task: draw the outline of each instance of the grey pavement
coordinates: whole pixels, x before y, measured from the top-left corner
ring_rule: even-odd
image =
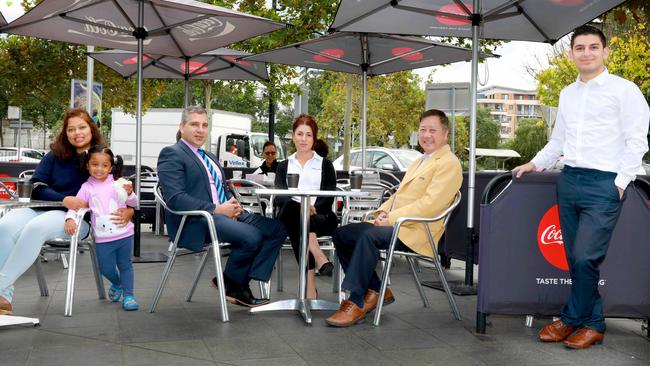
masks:
[[[363,323],[344,329],[328,327],[324,321],[330,312],[314,312],[313,325],[306,325],[296,312],[285,311],[251,314],[241,307],[229,305],[230,323],[221,322],[217,292],[208,284],[215,267],[207,265],[191,303],[184,302],[183,298],[198,262],[196,255],[180,257],[176,263],[156,312],[151,314],[147,311],[163,267],[163,263],[135,264],[136,281],[135,292],[141,306],[138,312],[125,312],[116,304],[98,299],[91,270],[89,254],[79,255],[73,317],[63,317],[66,273],[59,261],[51,259],[44,266],[50,291],[50,297],[41,297],[33,268],[18,280],[14,305],[15,315],[40,317],[40,326],[19,325],[0,328],[0,365],[253,365],[513,365],[650,365],[650,342],[643,334],[640,320],[607,319],[608,329],[604,343],[581,351],[568,350],[560,344],[542,344],[536,340],[537,330],[550,319],[535,319],[532,328],[525,327],[525,318],[520,316],[490,316],[486,335],[474,333],[476,314],[476,296],[456,297],[464,320],[454,320],[443,292],[426,288],[431,307],[423,308],[405,263],[398,261],[390,276],[397,301],[384,309],[380,326],[373,326],[370,317]],[[284,291],[278,293],[273,282],[272,299],[294,298],[297,287],[297,268],[292,252],[284,250]],[[167,250],[166,238],[143,233],[143,252]],[[319,292],[322,298],[335,300],[336,296],[331,290],[331,278],[318,278]],[[452,268],[447,272],[450,279],[462,279],[463,263],[452,262]],[[423,280],[436,280],[434,270],[422,268]]]

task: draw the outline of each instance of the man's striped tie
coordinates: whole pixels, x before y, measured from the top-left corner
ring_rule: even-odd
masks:
[[[215,168],[203,149],[198,149],[198,153],[206,164],[211,175],[215,183],[216,188],[219,200],[219,203],[226,203],[227,199],[223,185],[221,180],[220,180]]]

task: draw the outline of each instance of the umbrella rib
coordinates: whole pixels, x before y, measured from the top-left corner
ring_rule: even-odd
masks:
[[[171,39],[174,44],[182,55],[186,55],[186,54],[180,45],[178,41],[175,36],[170,32],[172,31],[168,31],[167,33]],[[151,6],[154,12],[158,18],[161,23],[162,24],[166,26],[166,24],[162,18],[158,10],[154,4],[152,2]]]
[[[150,60],[145,66],[144,63],[142,68],[143,70],[151,66],[154,66],[156,61],[158,61],[165,57],[166,56],[160,56],[160,57],[154,60]],[[130,78],[137,74],[137,68],[136,71],[133,72],[127,75],[126,78]]]
[[[215,14],[205,14],[195,18],[189,19],[176,23],[170,25],[166,25],[160,28],[153,30],[149,31],[149,36],[156,36],[165,34],[172,29],[176,27],[195,22],[210,18],[216,16]]]
[[[232,62],[226,59],[224,59],[220,56],[218,56],[218,58],[230,64],[230,67],[234,67],[239,69],[244,72],[255,77],[264,80],[268,80],[264,77],[262,77],[253,72],[242,67],[235,62]]]
[[[207,68],[210,65],[219,60],[221,56],[215,56],[212,58],[201,67]],[[190,76],[195,73],[191,72],[190,74]],[[217,69],[218,72],[221,69]],[[209,70],[208,72],[210,72]]]
[[[350,25],[370,16],[377,12],[378,12],[390,6],[392,6],[392,1],[389,1],[366,13],[356,17],[344,23],[338,27],[338,29],[342,29]]]
[[[454,0],[454,4],[455,3],[460,7],[469,15],[473,14],[472,13],[463,1],[459,0]],[[475,8],[474,10],[476,10]]]
[[[165,70],[172,73],[185,77],[185,76],[189,76],[189,74],[183,73],[163,63],[156,63],[151,66],[164,70]]]
[[[518,7],[522,14],[538,32],[543,36],[546,41],[547,42],[552,43],[554,42],[550,38],[538,25],[529,15],[528,13],[519,6]]]
[[[437,45],[433,44],[432,45],[428,45],[423,47],[419,49],[417,49],[386,59],[370,65],[370,67],[374,67],[382,65],[396,60],[402,58],[407,57],[414,54],[428,50],[437,46]]]
[[[483,19],[491,17],[496,14],[497,15],[508,9],[512,7],[514,7],[524,2],[524,0],[510,0],[503,4],[483,14]]]
[[[522,14],[519,10],[511,12],[505,13],[494,14],[488,17],[484,17],[483,20],[485,22],[489,22],[498,20],[512,17],[517,16]]]
[[[137,27],[136,24],[132,21],[125,11],[117,1],[118,0],[112,0],[113,3],[122,16],[129,22],[131,26],[134,30],[138,28]],[[143,0],[138,0],[141,1]]]
[[[356,63],[346,60],[334,57],[334,56],[319,52],[310,50],[305,48],[301,48],[300,46],[294,46],[297,50],[315,55],[318,55],[324,57],[333,61],[342,63],[350,66],[359,67],[360,65]]]
[[[394,8],[401,10],[422,14],[434,16],[441,16],[458,19],[465,20],[471,20],[470,15],[463,15],[450,13],[427,9],[423,9],[421,8],[403,5],[394,5]]]

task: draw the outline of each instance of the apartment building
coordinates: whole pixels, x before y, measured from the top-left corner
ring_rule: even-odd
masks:
[[[542,118],[540,107],[540,101],[536,99],[536,90],[525,90],[499,86],[493,86],[477,90],[478,98],[477,103],[479,108],[488,108],[495,121],[501,125],[501,139],[509,139],[513,138],[519,121],[524,118]]]

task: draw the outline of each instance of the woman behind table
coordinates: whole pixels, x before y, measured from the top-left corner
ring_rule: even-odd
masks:
[[[76,210],[87,207],[87,203],[74,197],[88,177],[88,173],[79,170],[79,154],[89,149],[92,145],[105,143],[99,130],[85,110],[81,109],[73,109],[65,113],[62,130],[50,146],[51,151],[47,153],[38,165],[31,180],[34,184],[32,198],[37,200],[62,201],[65,208]],[[66,212],[62,209],[51,210],[23,208],[9,211],[0,221],[0,314],[11,314],[14,289],[14,283],[37,259],[42,245],[45,241],[57,238],[69,238],[64,231],[64,219]],[[133,209],[121,209],[113,215],[113,222],[123,226],[127,223],[133,214]],[[82,222],[80,238],[88,234],[88,225]]]
[[[259,169],[262,174],[269,175],[266,173],[276,173],[278,164],[276,157],[277,155],[277,149],[275,144],[270,141],[266,141],[263,146],[263,154],[265,159]]]
[[[278,164],[275,183],[276,188],[287,189],[287,174],[299,174],[300,176],[298,188],[306,190],[336,190],[336,174],[331,161],[313,152],[313,145],[317,138],[318,128],[314,119],[310,116],[303,114],[295,119],[293,125],[293,141],[297,152]],[[309,208],[310,213],[309,234],[309,254],[307,284],[307,297],[312,299],[317,297],[317,292],[315,284],[315,269],[318,265],[320,275],[332,275],[333,266],[320,248],[317,241],[317,236],[328,235],[337,227],[337,217],[332,211],[333,197],[312,197]],[[300,199],[296,197],[277,197],[276,201],[280,207],[279,218],[287,228],[296,259],[299,261],[300,235]]]

